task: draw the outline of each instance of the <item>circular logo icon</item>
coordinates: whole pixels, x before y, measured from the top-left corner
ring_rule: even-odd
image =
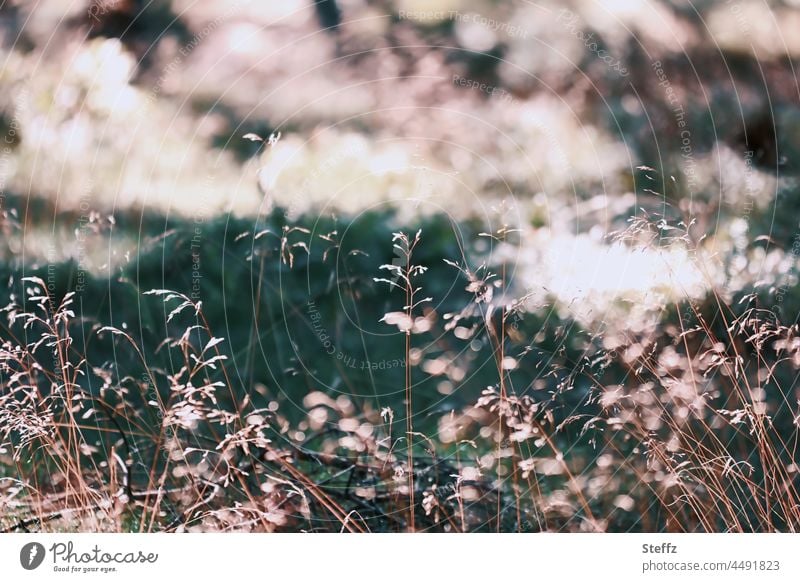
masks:
[[[37,542],[30,542],[23,546],[20,552],[20,562],[23,568],[27,570],[33,570],[39,567],[42,563],[45,557],[45,549],[43,545]]]

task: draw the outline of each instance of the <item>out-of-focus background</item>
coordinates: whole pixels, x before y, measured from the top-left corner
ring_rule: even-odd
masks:
[[[703,293],[703,279],[679,252],[660,256],[610,249],[605,237],[642,209],[695,222],[692,230],[702,249],[719,258],[710,276],[719,284],[770,281],[788,265],[783,249],[793,236],[800,111],[792,61],[800,51],[796,30],[800,13],[794,2],[487,2],[431,1],[366,2],[357,0],[260,2],[42,0],[2,4],[2,125],[9,142],[3,157],[3,208],[25,208],[26,237],[21,242],[30,260],[43,258],[48,238],[56,238],[58,259],[76,256],[71,224],[59,216],[87,208],[106,214],[222,215],[255,216],[279,205],[292,213],[356,213],[391,206],[413,215],[436,213],[490,221],[497,205],[504,202],[528,240],[518,262],[521,287],[545,285],[565,301],[587,301],[604,309],[610,297],[632,299],[639,306],[677,281],[691,294]],[[117,230],[111,261],[119,261],[139,234]],[[252,132],[266,138],[275,131],[282,137],[273,148],[242,137]],[[91,259],[92,269],[108,263],[106,244]],[[769,235],[777,244],[749,245],[754,236]]]
[[[487,386],[535,400],[551,416],[574,472],[596,475],[613,466],[593,435],[597,407],[619,411],[593,391],[650,386],[639,360],[667,349],[659,365],[681,376],[702,348],[723,353],[722,343],[705,337],[691,346],[682,334],[729,324],[747,306],[770,310],[770,328],[796,325],[799,305],[800,87],[795,69],[800,54],[799,0],[6,0],[0,6],[0,209],[4,244],[0,248],[10,321],[27,295],[23,277],[37,276],[54,298],[74,290],[79,324],[95,334],[101,327],[121,329],[142,352],[121,351],[109,338],[83,339],[83,351],[100,372],[137,379],[156,368],[173,379],[183,363],[163,347],[181,316],[144,291],[169,288],[200,302],[215,334],[225,338],[231,374],[223,382],[248,405],[279,416],[279,434],[289,442],[304,443],[313,435],[328,454],[337,447],[363,453],[359,439],[322,446],[326,433],[336,430],[366,438],[390,410],[448,446],[478,434],[489,439],[488,421],[473,410],[454,420]],[[627,493],[602,502],[613,509],[607,529],[678,529],[682,516],[635,518],[648,495],[621,480],[610,487]],[[746,406],[772,412],[784,438],[794,429],[794,369],[786,369],[780,398],[760,383],[779,369],[767,373],[748,367],[759,385]],[[429,270],[420,274],[416,320],[404,320],[398,274],[410,264],[392,233],[423,231],[413,260]],[[587,511],[609,486],[606,478],[552,486],[551,507],[564,508],[570,492],[584,490],[589,504],[574,503],[556,528],[579,529],[568,512]],[[680,386],[693,386],[696,404],[727,395],[726,384],[705,367]],[[564,455],[538,461],[544,474],[565,480]],[[206,416],[186,411],[187,443],[202,438],[192,423]],[[319,412],[322,404],[353,420],[332,430],[333,418]],[[647,485],[673,478],[649,464]],[[630,440],[612,453],[624,458],[641,452]],[[414,383],[414,405],[404,413],[404,385]],[[157,468],[145,446],[136,463]],[[717,422],[736,407],[718,401]],[[403,354],[403,337],[412,330],[412,350]],[[685,530],[714,529],[687,519]],[[744,353],[731,337],[732,359]],[[683,462],[665,435],[666,451]]]

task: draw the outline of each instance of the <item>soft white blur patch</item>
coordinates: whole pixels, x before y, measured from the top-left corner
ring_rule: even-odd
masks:
[[[533,296],[541,298],[548,296],[556,300],[562,310],[583,323],[595,322],[612,317],[631,317],[630,323],[634,325],[633,319],[647,319],[649,315],[662,309],[666,303],[683,299],[703,297],[710,285],[709,276],[705,269],[701,270],[686,248],[678,245],[662,248],[633,248],[620,243],[608,245],[588,235],[552,235],[544,228],[534,234],[533,239],[522,251],[522,280]]]

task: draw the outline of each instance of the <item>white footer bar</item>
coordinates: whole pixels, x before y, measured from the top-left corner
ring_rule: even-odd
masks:
[[[8,534],[0,536],[0,580],[72,580],[87,579],[123,581],[168,580],[235,582],[254,579],[290,581],[321,580],[332,582],[374,579],[384,582],[497,580],[499,575],[508,580],[586,580],[729,581],[733,580],[800,581],[800,535],[780,534],[437,534],[184,534]]]

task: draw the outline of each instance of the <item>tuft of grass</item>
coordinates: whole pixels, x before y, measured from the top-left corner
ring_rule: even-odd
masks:
[[[34,275],[14,280],[0,333],[0,529],[8,531],[668,531],[797,531],[800,527],[798,487],[798,405],[792,382],[800,363],[800,340],[796,324],[785,324],[760,294],[747,293],[732,301],[714,286],[706,299],[676,302],[654,326],[636,330],[607,326],[602,333],[578,329],[574,321],[541,319],[524,294],[514,299],[506,267],[463,253],[429,253],[437,234],[392,234],[396,263],[385,263],[378,249],[355,249],[329,225],[323,236],[304,225],[277,224],[237,239],[251,242],[245,260],[258,306],[236,326],[213,312],[213,304],[163,287],[141,293],[142,313],[155,323],[133,328],[118,311],[110,322],[86,315],[88,298]],[[364,347],[367,366],[350,361],[357,345],[339,332],[343,315],[324,300],[333,293],[331,274],[341,266],[332,256],[348,256],[347,282],[337,290],[359,304],[383,311],[375,320],[395,327],[405,340],[400,347],[394,334],[376,336]],[[313,273],[319,287],[305,287],[296,304],[305,305],[313,293],[316,320],[292,303],[288,289],[300,269]],[[651,234],[665,226],[635,219],[621,236],[630,244],[665,244]],[[427,290],[456,269],[444,297],[422,295],[422,276]],[[405,409],[404,434],[396,439],[394,409]],[[508,245],[511,232],[502,229],[487,236],[497,245]],[[675,224],[669,244],[693,244]],[[280,333],[290,322],[297,331],[285,341]],[[257,366],[258,351],[267,350],[267,367]],[[368,354],[381,354],[383,369]]]

